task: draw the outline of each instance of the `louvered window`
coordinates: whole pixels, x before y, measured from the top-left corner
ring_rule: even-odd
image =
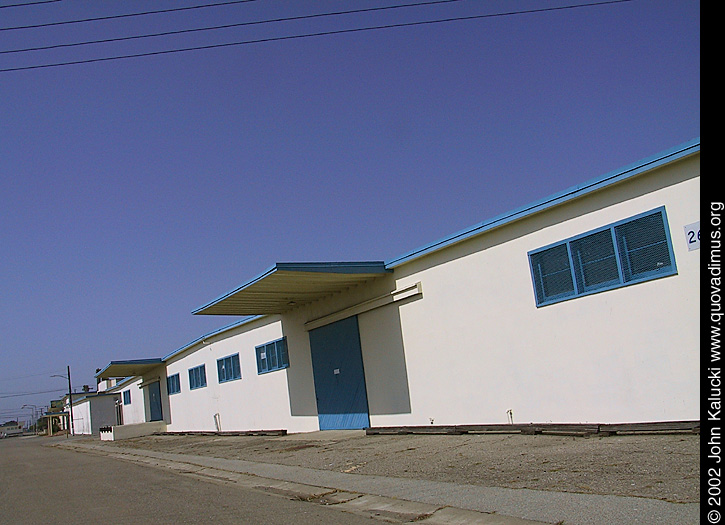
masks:
[[[188,370],[189,376],[190,390],[201,388],[207,386],[205,367],[203,364]]]
[[[675,274],[676,269],[664,207],[631,218],[531,252],[529,256],[537,306],[542,306],[578,296],[619,287],[634,283]]]
[[[226,357],[217,360],[218,379],[219,383],[227,382],[232,380],[241,379],[241,371],[239,353]]]
[[[167,391],[169,395],[175,394],[181,392],[180,378],[178,373],[167,377]]]
[[[269,372],[289,367],[289,361],[287,347],[287,341],[285,337],[259,346],[255,348],[257,360],[258,374]]]

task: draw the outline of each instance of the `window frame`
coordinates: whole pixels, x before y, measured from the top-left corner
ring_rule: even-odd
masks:
[[[195,390],[207,387],[207,382],[205,364],[202,364],[197,366],[193,367],[188,370],[189,378],[190,390]],[[197,373],[200,377],[196,378]]]
[[[167,376],[167,391],[168,395],[173,395],[181,392],[180,373],[176,373],[169,376]],[[174,387],[172,389],[172,382]]]
[[[123,405],[130,405],[132,401],[131,398],[131,393],[130,389],[129,389],[122,391]]]
[[[583,233],[530,251],[527,254],[534,291],[534,297],[537,308],[573,299],[674,275],[678,273],[668,220],[664,205]],[[625,275],[625,262],[631,267],[630,251],[623,253],[619,240],[619,232],[623,226],[633,223],[638,220],[655,215],[660,215],[664,238],[650,245],[661,244],[666,248],[670,262],[669,266],[665,266],[660,270],[650,270],[631,275]],[[613,255],[616,262],[618,278],[587,286],[582,289],[581,270],[577,270],[575,258],[572,252],[572,245],[588,237],[602,234],[608,230],[612,239]],[[534,260],[541,253],[562,246],[566,248],[568,259],[568,267],[573,290],[546,297],[542,275],[537,276]],[[627,260],[622,259],[626,254]]]
[[[260,345],[255,346],[255,355],[257,363],[257,370],[258,376],[279,370],[289,368],[289,354],[287,342],[287,336],[282,337]],[[272,360],[268,354],[268,346],[274,350],[274,366],[271,365]],[[265,358],[261,358],[262,350],[265,354]],[[264,367],[263,365],[262,360],[264,360]]]
[[[241,365],[239,353],[237,353],[217,359],[217,373],[218,381],[220,384],[243,379],[242,378]],[[231,367],[231,377],[221,378],[222,367],[224,367],[225,375],[226,377],[226,363],[228,359]],[[236,361],[236,367],[234,366]]]

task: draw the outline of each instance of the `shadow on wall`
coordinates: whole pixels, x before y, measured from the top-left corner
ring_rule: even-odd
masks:
[[[411,408],[407,369],[399,309],[399,302],[360,314],[358,318],[370,416],[400,414],[410,414]]]
[[[411,408],[407,370],[399,309],[400,304],[408,302],[404,300],[358,314],[358,320],[369,412],[370,416],[400,414],[410,414]],[[283,334],[287,337],[290,366],[287,370],[287,379],[290,404],[290,412],[292,416],[318,416],[314,379],[311,356],[309,333],[304,327],[304,319],[299,315],[283,315],[282,326]]]

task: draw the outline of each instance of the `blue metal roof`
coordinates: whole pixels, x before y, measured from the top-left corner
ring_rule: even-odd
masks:
[[[444,248],[512,222],[535,214],[619,182],[639,175],[656,168],[684,158],[700,151],[700,137],[617,170],[574,186],[545,198],[534,202],[475,225],[391,259],[385,262],[386,268],[391,269]]]

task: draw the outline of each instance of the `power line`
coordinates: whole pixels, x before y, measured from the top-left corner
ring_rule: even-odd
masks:
[[[14,393],[10,393],[4,394],[0,393],[0,399],[28,396],[32,395],[36,395],[50,393],[63,392],[67,392],[67,388],[63,388],[59,389],[50,390],[34,392]]]
[[[123,55],[43,64],[0,69],[0,73],[84,64],[126,59],[157,56],[175,53],[223,48],[237,46],[307,38],[389,29],[437,24],[442,23],[473,20],[498,17],[537,13],[614,4],[629,2],[634,0],[608,0],[600,2],[527,10],[500,13],[454,17],[424,21],[410,22],[381,25],[358,28],[334,30],[304,34],[270,37],[258,39],[206,45]]]
[[[422,2],[370,8],[366,8],[288,17],[235,23],[197,28],[170,31],[141,35],[130,36],[63,44],[58,44],[13,50],[0,50],[0,54],[7,54],[63,48],[133,40],[156,37],[167,36],[240,27],[310,19],[351,14],[357,14],[404,8],[459,2],[465,0],[435,0]]]
[[[16,4],[0,5],[0,9],[6,8],[19,7],[31,6],[35,5],[53,3],[62,1],[60,0],[38,0],[38,1],[23,3]]]
[[[0,27],[0,31],[7,31],[39,28],[99,21],[143,16],[200,9],[229,5],[253,2],[258,0],[230,0],[228,1],[192,6],[183,7],[141,12],[90,18],[66,21],[51,22],[20,26],[4,27]]]
[[[39,373],[20,376],[0,378],[0,381],[12,381],[22,379],[30,378],[34,377],[49,376],[55,373],[60,373],[65,371],[60,372],[56,370],[57,371],[51,371],[44,373]]]

